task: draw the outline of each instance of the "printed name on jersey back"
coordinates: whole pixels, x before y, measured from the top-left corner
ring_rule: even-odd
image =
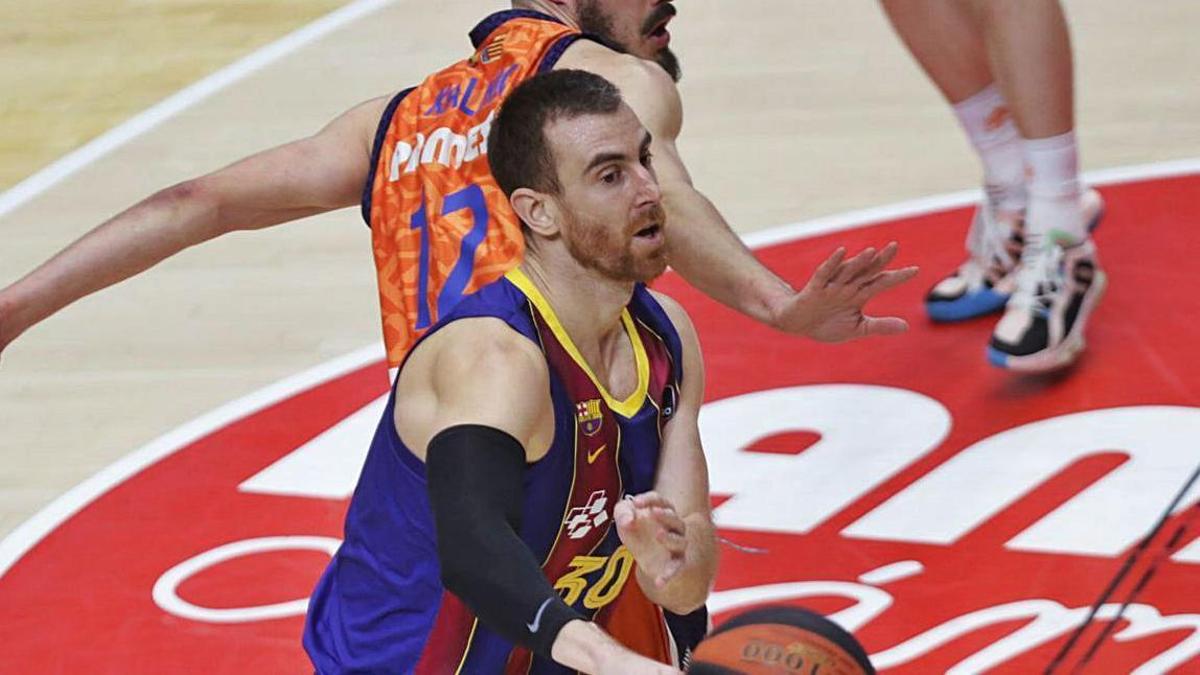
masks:
[[[473,161],[486,155],[488,138],[495,115],[494,110],[482,123],[469,129],[465,135],[458,134],[448,127],[439,127],[426,137],[424,133],[418,133],[412,142],[398,142],[392,154],[389,177],[389,182],[399,181],[402,174],[414,173],[420,164],[436,164],[449,168],[460,168],[464,163]]]
[[[439,127],[429,134],[417,133],[414,139],[398,142],[392,154],[390,165],[389,182],[397,182],[403,174],[413,173],[421,164],[435,164],[454,169],[486,155],[488,134],[495,117],[495,106],[507,92],[519,67],[513,65],[501,71],[493,80],[483,81],[475,76],[465,83],[460,81],[443,86],[434,97],[434,102],[421,114],[425,117],[434,117],[457,111],[469,117],[477,116],[489,107],[493,108],[482,122],[470,128],[463,135],[447,125]],[[472,107],[476,99],[480,100]]]
[[[426,117],[440,116],[455,108],[470,117],[487,107],[505,94],[511,81],[520,66],[512,65],[502,71],[495,79],[484,83],[480,89],[480,78],[472,77],[464,88],[462,81],[443,86],[434,97],[434,103],[422,114]],[[482,102],[475,108],[471,109],[471,103],[476,97],[477,90],[482,92]]]

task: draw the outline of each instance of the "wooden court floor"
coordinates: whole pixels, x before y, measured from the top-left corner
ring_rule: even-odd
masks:
[[[378,339],[372,264],[366,231],[353,209],[260,233],[231,236],[180,256],[139,278],[84,301],[25,335],[0,360],[0,538],[66,490],[151,439],[229,400]],[[946,108],[891,34],[876,4],[805,0],[679,0],[680,15],[672,30],[687,73],[682,88],[687,114],[682,148],[697,182],[741,232],[976,186],[978,171]],[[7,284],[109,215],[166,185],[308,132],[356,102],[397,89],[465,53],[465,30],[503,3],[466,0],[436,3],[396,0],[226,86],[0,216],[0,284]],[[164,97],[336,7],[335,0],[127,0],[122,2],[9,0],[0,5],[0,187],[12,187],[68,151]],[[1185,0],[1132,3],[1115,0],[1069,0],[1077,56],[1079,127],[1086,169],[1200,157],[1199,4]],[[916,284],[929,284],[940,270],[926,270]]]

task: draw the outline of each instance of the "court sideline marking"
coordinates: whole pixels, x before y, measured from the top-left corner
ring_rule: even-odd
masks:
[[[225,88],[353,21],[379,10],[395,0],[356,0],[257,50],[239,60],[188,86],[58,159],[0,194],[0,218],[19,208],[54,186],[134,139]]]

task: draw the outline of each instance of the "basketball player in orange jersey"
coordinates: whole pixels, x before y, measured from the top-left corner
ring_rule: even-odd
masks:
[[[1100,196],[1080,183],[1074,122],[1073,62],[1067,25],[1058,0],[881,0],[894,28],[950,104],[983,164],[985,199],[977,210],[967,240],[969,259],[931,289],[925,301],[929,315],[936,321],[956,321],[1004,310],[987,349],[992,364],[1017,371],[1041,372],[1071,365],[1084,347],[1084,328],[1107,283],[1089,234],[1104,212]]]
[[[484,152],[493,114],[512,87],[540,71],[559,67],[589,70],[614,82],[652,135],[665,208],[679,235],[670,240],[669,260],[686,279],[716,299],[783,331],[831,342],[872,335],[892,335],[907,329],[903,319],[866,317],[860,310],[871,297],[912,277],[916,269],[884,270],[896,253],[895,244],[847,258],[840,248],[827,262],[836,270],[826,281],[795,290],[756,261],[713,205],[694,188],[675,146],[681,124],[681,103],[675,84],[679,64],[668,47],[675,6],[666,0],[514,0],[513,9],[488,16],[471,33],[473,49],[464,60],[432,75],[415,88],[353,107],[313,136],[254,155],[218,171],[162,190],[103,224],[0,293],[0,350],[31,326],[79,298],[141,272],[181,250],[231,231],[258,229],[361,203],[372,232],[388,363],[394,367],[424,330],[468,293],[497,278],[521,260],[522,242],[518,221],[489,172]]]

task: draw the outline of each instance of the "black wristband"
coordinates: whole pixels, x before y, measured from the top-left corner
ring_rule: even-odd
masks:
[[[458,425],[439,432],[428,444],[426,462],[428,490],[434,515],[443,586],[463,600],[486,626],[508,639],[548,659],[557,634],[568,621],[585,618],[565,604],[545,576],[529,548],[519,536],[523,495],[525,452],[519,441],[499,429],[478,425]]]

